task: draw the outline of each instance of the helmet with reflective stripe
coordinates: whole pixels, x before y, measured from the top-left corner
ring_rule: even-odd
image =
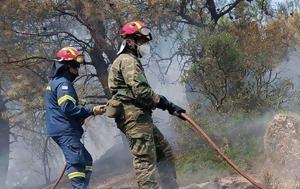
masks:
[[[129,37],[144,37],[148,38],[149,41],[153,39],[152,38],[150,30],[145,24],[144,22],[140,21],[132,21],[134,22],[129,22],[124,25],[121,29],[120,33],[121,37],[125,39]]]
[[[64,47],[56,53],[56,60],[53,64],[51,69],[50,76],[48,77],[52,78],[56,76],[59,72],[61,70],[68,65],[75,68],[79,68],[82,63],[84,63],[84,57],[82,53],[75,48],[73,47]]]
[[[78,63],[82,63],[84,62],[84,58],[82,53],[75,48],[73,47],[65,47],[63,48],[56,53],[56,56],[59,62],[64,61],[71,61],[73,60],[77,62]]]

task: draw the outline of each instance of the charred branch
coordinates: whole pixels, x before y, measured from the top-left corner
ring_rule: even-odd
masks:
[[[13,31],[13,32],[26,36],[31,36],[46,37],[57,36],[61,34],[63,34],[70,38],[70,39],[74,39],[72,40],[77,43],[88,47],[91,48],[91,45],[87,42],[80,39],[73,34],[69,32],[65,31],[54,32],[44,33],[37,33],[25,32],[14,30]]]
[[[217,24],[218,20],[223,16],[233,10],[239,3],[243,1],[244,0],[237,0],[230,4],[226,5],[219,11],[218,10],[216,7],[215,1],[213,0],[207,0],[206,3],[206,5],[210,13],[211,17],[211,18],[214,22],[214,24]]]
[[[196,19],[192,17],[188,14],[187,6],[189,3],[190,2],[186,0],[182,0],[179,5],[179,9],[178,16],[179,16],[183,19],[186,20],[185,23],[199,27],[203,27],[204,26],[203,22],[199,21]]]
[[[7,57],[8,60],[4,62],[1,63],[4,64],[13,64],[20,63],[32,60],[41,60],[50,61],[48,62],[53,61],[53,59],[45,58],[47,57],[35,56],[31,56],[33,57],[28,57],[23,59],[15,60],[11,60],[11,58]]]

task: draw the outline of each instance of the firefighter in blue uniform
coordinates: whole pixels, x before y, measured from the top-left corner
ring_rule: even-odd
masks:
[[[45,98],[46,110],[46,124],[48,135],[56,142],[63,152],[67,165],[67,175],[71,182],[73,189],[87,189],[92,171],[92,166],[93,160],[90,154],[81,142],[80,140],[83,133],[82,125],[84,121],[84,119],[92,115],[99,115],[103,113],[103,106],[95,106],[92,110],[84,106],[78,105],[78,97],[72,83],[78,75],[79,66],[85,61],[82,53],[73,47],[65,47],[57,52],[56,56],[58,60],[54,62],[52,68]]]

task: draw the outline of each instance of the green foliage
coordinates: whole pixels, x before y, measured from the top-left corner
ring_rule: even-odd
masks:
[[[195,101],[190,111],[193,112],[192,116],[225,153],[231,159],[243,169],[250,169],[263,152],[263,133],[269,117],[265,117],[264,112],[274,112],[287,108],[289,102],[295,99],[296,92],[290,79],[281,79],[275,69],[282,61],[288,50],[288,45],[294,45],[299,35],[297,31],[296,16],[290,18],[287,25],[285,20],[278,18],[262,24],[254,19],[246,19],[246,7],[240,7],[239,14],[245,16],[234,22],[223,17],[222,24],[212,30],[204,29],[194,33],[194,37],[182,45],[180,50],[182,54],[190,55],[191,66],[187,69],[182,80],[186,85],[192,85],[201,100]],[[210,178],[228,173],[230,169],[216,157],[216,154],[206,142],[186,125],[179,125],[175,128],[178,132],[177,140],[179,148],[186,150],[177,156],[177,165],[182,175],[196,175],[202,178]]]
[[[226,32],[206,32],[202,33],[199,33],[194,40],[187,43],[192,47],[197,46],[201,46],[202,50],[201,55],[198,55],[199,59],[194,62],[189,70],[184,75],[183,82],[187,83],[191,83],[195,85],[199,91],[207,97],[211,102],[213,106],[220,106],[223,102],[229,92],[233,93],[238,84],[239,78],[243,77],[242,76],[242,67],[240,64],[241,53],[239,49],[238,45],[234,37],[230,33]],[[191,49],[187,49],[189,51],[194,51]],[[186,49],[182,49],[180,50],[185,51]]]
[[[213,177],[213,176],[220,175],[225,175],[229,173],[228,168],[227,170],[226,164],[217,157],[214,152],[204,149],[199,149],[201,150],[197,150],[186,152],[177,153],[176,156],[176,168],[180,177],[180,178],[184,178],[189,182],[203,182],[207,181]]]
[[[271,108],[276,109],[280,109],[284,103],[288,101],[294,94],[292,91],[293,83],[289,80],[280,79],[274,69],[281,61],[286,54],[287,48],[286,42],[294,43],[295,35],[292,29],[286,29],[282,26],[283,22],[281,19],[268,23],[267,27],[255,22],[251,22],[246,26],[236,26],[229,23],[223,25],[212,31],[203,30],[195,34],[195,37],[184,44],[181,49],[182,54],[189,54],[192,56],[191,60],[192,64],[186,71],[182,81],[187,84],[193,86],[200,96],[204,96],[209,101],[209,105],[223,112],[228,112],[243,111],[247,112],[254,111],[264,111]]]

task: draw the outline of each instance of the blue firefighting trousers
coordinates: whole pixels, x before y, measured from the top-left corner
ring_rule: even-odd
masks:
[[[88,189],[90,178],[92,171],[92,164],[93,160],[90,154],[81,142],[79,136],[53,136],[52,139],[56,142],[63,152],[67,164],[67,168],[66,171],[71,182],[73,189]]]

